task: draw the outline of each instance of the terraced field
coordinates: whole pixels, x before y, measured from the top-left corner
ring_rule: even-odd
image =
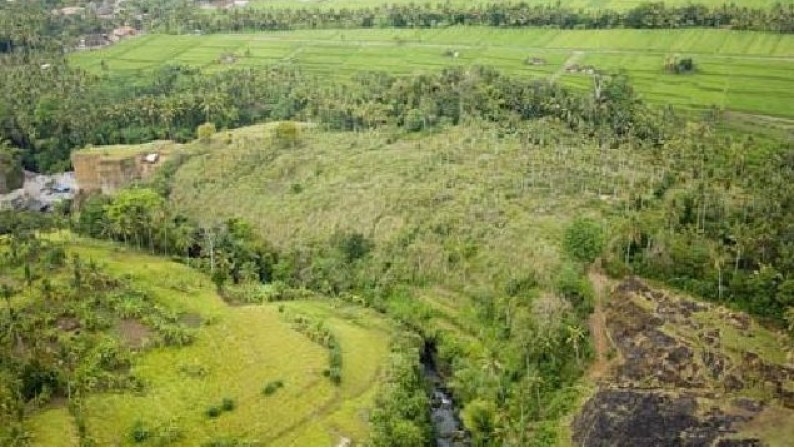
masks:
[[[141,354],[132,368],[147,386],[142,394],[122,393],[91,394],[85,403],[87,429],[100,445],[133,445],[132,428],[136,421],[153,428],[171,427],[181,435],[171,445],[194,446],[222,440],[259,441],[274,446],[303,445],[333,445],[343,438],[362,440],[367,436],[368,424],[364,414],[373,401],[380,369],[388,355],[389,328],[383,320],[359,309],[353,312],[321,302],[293,302],[281,304],[288,310],[322,319],[340,341],[343,351],[343,378],[340,386],[335,386],[321,373],[327,366],[327,351],[290,327],[281,315],[277,304],[235,307],[228,306],[215,294],[209,278],[183,265],[121,249],[110,244],[80,240],[74,250],[84,259],[96,259],[114,273],[129,274],[139,286],[154,293],[162,305],[191,316],[199,326],[195,344],[180,348],[156,348]],[[56,406],[31,417],[29,424],[34,434],[34,445],[50,447],[77,446],[78,442],[74,421],[64,406]],[[208,418],[205,410],[225,398],[234,399],[236,408],[213,419]],[[271,395],[262,394],[264,384],[282,379],[285,386]]]
[[[794,80],[794,36],[763,33],[720,30],[506,30],[490,28],[453,27],[429,30],[382,29],[344,30],[310,30],[264,33],[196,36],[148,35],[99,51],[75,53],[71,60],[79,66],[100,73],[103,60],[111,74],[132,74],[171,63],[189,64],[211,71],[237,67],[294,64],[309,72],[334,78],[345,78],[357,71],[376,68],[398,74],[435,70],[452,65],[479,65],[492,66],[506,73],[533,78],[553,78],[570,85],[584,87],[592,82],[589,75],[565,72],[565,65],[575,62],[608,71],[625,70],[644,97],[652,102],[694,107],[716,106],[748,113],[794,117],[794,91],[789,87]],[[673,55],[694,58],[697,73],[685,75],[666,74],[662,69],[665,59]],[[220,61],[223,54],[235,54],[235,63],[225,64]],[[543,58],[543,65],[526,65],[527,57]]]

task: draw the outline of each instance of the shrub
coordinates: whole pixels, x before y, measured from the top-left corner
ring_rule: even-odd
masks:
[[[337,367],[332,367],[326,371],[328,371],[328,377],[333,384],[337,385],[341,384],[342,379],[341,372],[341,368]]]
[[[148,440],[152,436],[152,432],[150,428],[142,421],[138,420],[133,425],[130,431],[130,437],[134,443],[142,443]]]
[[[236,408],[236,404],[235,400],[231,398],[225,397],[222,401],[221,407],[223,411],[232,411]]]
[[[215,134],[216,130],[214,123],[207,122],[197,127],[197,136],[201,142],[209,142],[213,135]]]
[[[564,249],[569,256],[578,261],[588,263],[592,263],[601,253],[604,247],[604,236],[600,225],[592,219],[580,217],[576,219],[565,231],[563,242]]]
[[[556,279],[556,286],[557,292],[569,302],[577,314],[584,317],[593,311],[593,290],[588,278],[582,275],[574,266],[569,263],[562,266]]]
[[[222,412],[221,408],[215,405],[211,405],[206,409],[205,414],[207,417],[212,418],[216,418],[220,416]]]
[[[372,249],[374,244],[369,238],[358,232],[350,232],[348,233],[336,233],[333,237],[336,246],[337,246],[344,256],[346,261],[349,263],[366,256]]]
[[[495,423],[496,407],[494,403],[483,399],[475,399],[467,404],[461,412],[461,417],[467,429],[471,431],[473,439],[477,445],[484,445],[486,440],[490,438],[496,428]]]
[[[299,136],[299,129],[295,122],[289,121],[285,121],[278,124],[274,132],[274,138],[276,145],[283,148],[288,147],[294,147],[297,145]]]
[[[412,132],[416,132],[424,129],[425,125],[425,116],[421,110],[415,109],[410,109],[406,114],[404,118],[404,126],[407,131]]]
[[[508,295],[513,297],[523,295],[530,292],[534,288],[538,286],[538,281],[534,272],[530,272],[525,275],[518,277],[513,277],[508,280],[505,286],[505,291]]]
[[[279,389],[283,387],[283,381],[281,380],[275,380],[277,381],[272,381],[266,384],[262,391],[263,394],[267,396],[274,394]]]

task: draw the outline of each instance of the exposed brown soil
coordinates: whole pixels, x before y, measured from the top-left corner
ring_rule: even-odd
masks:
[[[136,320],[132,319],[123,319],[118,322],[116,328],[124,344],[131,348],[136,349],[143,348],[149,339],[150,341],[152,334],[152,330]]]
[[[611,344],[608,337],[606,325],[606,317],[604,311],[604,297],[608,294],[609,284],[609,280],[603,274],[591,272],[589,278],[595,289],[595,295],[594,310],[589,319],[588,324],[593,340],[595,352],[595,359],[589,371],[589,376],[591,380],[597,381],[606,375],[609,365],[609,352]]]

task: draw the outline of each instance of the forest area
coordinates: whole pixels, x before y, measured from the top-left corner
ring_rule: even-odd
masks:
[[[283,63],[207,69],[187,63],[158,65],[123,75],[97,50],[84,50],[100,69],[87,71],[73,61],[85,36],[113,34],[123,24],[168,46],[167,36],[312,30],[487,28],[578,30],[728,29],[773,36],[794,33],[794,6],[644,3],[621,9],[593,9],[520,2],[379,4],[336,8],[284,5],[209,9],[190,1],[128,0],[116,14],[102,14],[95,5],[47,1],[0,3],[0,168],[47,173],[68,172],[80,151],[141,153],[142,143],[156,142],[170,154],[149,177],[135,179],[111,194],[80,193],[46,213],[0,209],[0,446],[93,446],[116,445],[456,447],[638,445],[620,438],[582,438],[583,412],[608,380],[603,365],[632,360],[618,336],[649,330],[636,322],[615,330],[631,292],[667,302],[640,286],[687,296],[694,313],[710,319],[712,306],[741,323],[740,337],[720,326],[726,345],[748,338],[761,372],[743,375],[724,400],[764,396],[764,408],[780,409],[794,390],[794,143],[789,132],[763,124],[788,120],[759,114],[744,128],[729,119],[734,112],[707,103],[689,110],[646,100],[625,70],[592,70],[575,87],[547,78],[530,78],[483,65],[454,63],[458,51],[438,44],[451,64],[405,75],[372,68],[332,78],[302,66]],[[675,56],[659,72],[671,79],[697,75],[700,60]],[[654,340],[690,336],[686,321],[672,320],[677,332]],[[449,412],[454,429],[443,434],[438,409]],[[684,445],[677,434],[646,445]],[[726,441],[711,434],[690,445]],[[708,333],[710,321],[698,321],[693,330]],[[72,6],[84,9],[80,14],[52,13]]]

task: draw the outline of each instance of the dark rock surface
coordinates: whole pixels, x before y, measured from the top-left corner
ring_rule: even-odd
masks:
[[[607,332],[620,357],[611,370],[611,377],[601,382],[597,391],[576,416],[572,424],[573,440],[576,445],[584,447],[759,447],[765,445],[760,439],[742,438],[737,432],[741,423],[750,421],[766,408],[766,402],[742,396],[743,390],[760,387],[782,406],[794,406],[794,392],[787,387],[794,379],[794,368],[770,362],[752,351],[739,352],[723,350],[723,331],[697,317],[696,313],[709,311],[709,317],[743,331],[751,330],[753,322],[747,315],[728,311],[711,304],[682,299],[651,289],[637,278],[630,278],[617,286],[605,310]]]

